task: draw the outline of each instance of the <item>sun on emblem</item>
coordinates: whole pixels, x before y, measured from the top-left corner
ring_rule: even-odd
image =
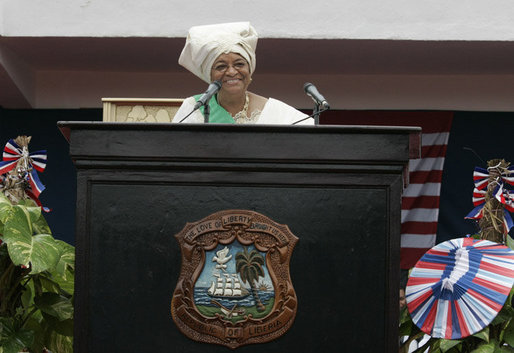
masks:
[[[290,232],[287,226],[278,224],[257,212],[242,210],[230,210],[214,214],[196,223],[188,223],[180,233],[176,236],[181,246],[182,256],[182,269],[172,300],[172,316],[180,330],[190,338],[204,342],[221,344],[233,348],[244,344],[266,342],[283,335],[292,324],[296,313],[297,300],[289,275],[289,260],[293,249],[298,239]]]

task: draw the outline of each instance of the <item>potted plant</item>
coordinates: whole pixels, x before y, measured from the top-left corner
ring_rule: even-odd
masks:
[[[74,272],[74,247],[53,237],[39,205],[26,195],[30,190],[30,185],[27,181],[27,175],[33,171],[30,163],[23,164],[20,158],[15,167],[0,179],[0,353],[10,353],[27,352],[40,353],[44,352],[63,353],[72,352]],[[18,138],[16,146],[26,149],[29,139]]]

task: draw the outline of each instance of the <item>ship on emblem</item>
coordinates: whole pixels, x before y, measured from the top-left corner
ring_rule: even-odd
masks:
[[[240,299],[247,297],[250,293],[247,289],[242,286],[238,276],[236,273],[229,273],[219,272],[212,275],[217,279],[212,281],[210,286],[207,291],[208,295],[215,298]],[[213,257],[212,261],[217,262],[216,269],[220,269],[225,272],[227,267],[226,263],[232,258],[232,255],[227,256],[229,252],[228,246],[216,252],[216,256]]]
[[[242,287],[237,274],[223,274],[224,278],[219,274],[213,274],[217,278],[216,282],[212,281],[211,285],[207,291],[208,295],[212,297],[224,298],[241,299],[247,297],[250,293],[246,288]]]

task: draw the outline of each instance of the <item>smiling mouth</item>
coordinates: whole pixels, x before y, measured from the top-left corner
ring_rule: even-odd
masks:
[[[229,84],[233,84],[238,82],[242,80],[239,79],[231,79],[224,81],[225,83]]]

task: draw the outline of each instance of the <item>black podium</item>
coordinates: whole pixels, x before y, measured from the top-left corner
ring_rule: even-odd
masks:
[[[299,239],[290,262],[291,277],[298,300],[298,310],[294,324],[283,336],[271,342],[237,348],[240,352],[397,352],[397,341],[401,199],[409,157],[419,156],[420,128],[349,126],[261,126],[60,122],[59,126],[70,142],[70,153],[77,169],[76,283],[75,314],[75,353],[153,352],[228,352],[226,347],[195,342],[182,334],[171,319],[170,304],[182,262],[179,247],[174,237],[188,222],[195,222],[215,212],[232,209],[254,210],[288,226]]]

